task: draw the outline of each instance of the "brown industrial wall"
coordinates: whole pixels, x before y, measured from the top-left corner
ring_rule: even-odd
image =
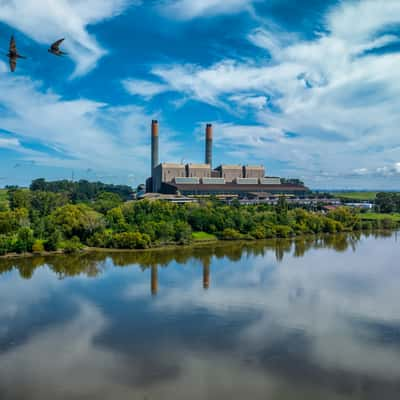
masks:
[[[256,178],[260,179],[264,177],[265,175],[265,170],[264,168],[260,166],[261,167],[254,166],[256,167],[250,166],[244,166],[243,169],[243,177],[246,178]]]
[[[170,165],[160,164],[155,168],[154,177],[154,182],[153,186],[155,189],[155,191],[159,191],[161,188],[163,182],[170,182],[176,177],[186,177],[186,170],[184,165]]]
[[[186,168],[188,177],[199,177],[197,178],[210,177],[211,175],[211,168],[209,167],[207,168],[203,167],[199,167],[187,165]]]
[[[220,170],[221,176],[221,177],[226,179],[224,180],[227,182],[232,182],[237,178],[242,178],[243,174],[242,167],[238,166],[239,167],[226,167],[222,166]]]

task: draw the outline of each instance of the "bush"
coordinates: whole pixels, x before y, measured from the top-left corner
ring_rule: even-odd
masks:
[[[140,249],[147,248],[150,243],[150,237],[146,234],[142,234],[138,232],[125,232],[119,233],[113,235],[113,247],[121,249]]]
[[[277,225],[275,228],[276,234],[277,237],[282,238],[287,238],[291,236],[293,232],[290,226],[281,225]]]
[[[104,248],[108,248],[113,247],[113,235],[111,230],[107,230],[103,232],[98,232],[94,234],[91,238],[88,239],[88,245],[94,247]]]
[[[83,249],[83,246],[77,236],[75,236],[69,240],[65,241],[62,243],[62,247],[65,253],[72,254],[70,253],[75,253]]]
[[[42,240],[36,240],[33,245],[32,248],[32,252],[36,253],[40,253],[44,251],[44,244]]]
[[[225,240],[237,240],[241,238],[242,237],[240,233],[236,230],[232,228],[226,228],[222,233],[221,237]]]
[[[250,233],[253,238],[256,239],[264,239],[266,236],[266,231],[264,227],[262,226],[258,226]]]

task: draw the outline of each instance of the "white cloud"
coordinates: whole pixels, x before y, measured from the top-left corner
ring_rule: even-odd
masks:
[[[397,306],[398,288],[393,276],[399,275],[395,261],[398,253],[392,251],[395,239],[383,239],[376,246],[376,238],[363,238],[357,244],[357,252],[350,248],[355,245],[348,237],[349,250],[345,252],[332,251],[329,247],[315,251],[316,243],[304,257],[292,257],[297,244],[287,247],[289,254],[277,265],[275,252],[277,248],[266,249],[262,256],[243,255],[233,271],[226,269],[226,265],[215,259],[210,260],[211,268],[211,288],[205,293],[201,285],[200,270],[193,282],[186,280],[182,287],[159,291],[154,307],[162,313],[184,313],[188,310],[202,309],[219,318],[231,317],[232,310],[243,310],[243,305],[258,317],[237,332],[236,343],[242,345],[241,350],[255,354],[263,354],[278,341],[280,345],[295,332],[300,332],[309,339],[305,359],[321,367],[333,371],[341,370],[351,374],[363,374],[385,379],[400,379],[400,366],[394,361],[399,357],[400,351],[389,344],[384,346],[373,326],[397,326],[400,322],[399,306]]]
[[[8,68],[6,64],[2,61],[0,61],[0,71],[1,73],[4,72],[8,71]]]
[[[20,147],[20,143],[18,139],[14,138],[4,138],[0,137],[0,148],[13,149],[18,148]]]
[[[164,9],[171,17],[183,19],[191,19],[199,17],[222,14],[232,14],[251,9],[251,5],[261,0],[182,0],[166,0],[164,3]]]
[[[97,41],[95,37],[88,32],[87,27],[120,14],[130,4],[139,3],[134,0],[56,0],[2,0],[0,10],[0,20],[18,29],[36,41],[42,44],[50,44],[61,37],[66,37],[64,46],[76,63],[75,76],[83,75],[95,67],[97,62],[106,52]]]
[[[400,22],[400,2],[367,1],[344,2],[329,12],[324,18],[326,32],[320,33],[310,40],[303,40],[289,33],[283,33],[273,25],[270,29],[260,28],[251,33],[248,38],[253,44],[268,52],[270,57],[261,62],[225,59],[207,67],[192,64],[156,66],[152,72],[173,90],[182,93],[185,99],[189,98],[227,109],[234,114],[237,107],[242,108],[251,106],[257,123],[256,127],[237,127],[244,130],[239,140],[229,141],[232,151],[240,151],[245,137],[260,125],[282,132],[278,138],[271,141],[268,128],[260,138],[265,140],[245,149],[244,156],[251,154],[264,158],[286,159],[292,166],[293,172],[301,171],[311,179],[322,170],[331,175],[335,173],[343,176],[362,165],[369,170],[375,170],[382,165],[392,165],[400,159],[400,150],[398,146],[398,127],[400,123],[400,52],[379,53],[379,49],[399,41],[399,37],[388,30]],[[298,134],[292,138],[283,139],[286,131]]]
[[[132,79],[127,79],[122,81],[123,86],[127,92],[133,95],[138,95],[144,97],[145,99],[149,99],[160,93],[164,92],[168,90],[168,86],[166,85],[144,80]]]
[[[240,95],[233,95],[228,99],[231,101],[238,104],[239,106],[246,107],[254,108],[258,110],[261,110],[267,105],[268,99],[266,96],[255,96],[243,94],[238,94]]]
[[[18,151],[29,154],[29,159],[39,165],[54,167],[60,167],[115,171],[124,171],[134,173],[138,181],[142,181],[148,174],[149,140],[150,121],[152,117],[141,108],[133,106],[117,107],[83,98],[68,100],[51,91],[43,92],[41,84],[28,78],[7,76],[7,79],[0,77],[0,103],[2,107],[0,113],[2,129],[16,134],[13,142],[3,140],[3,145],[16,145],[18,140],[23,144],[27,142],[34,142],[43,148],[34,152],[22,147]],[[164,128],[162,139],[163,156],[169,157],[177,148],[168,128]]]

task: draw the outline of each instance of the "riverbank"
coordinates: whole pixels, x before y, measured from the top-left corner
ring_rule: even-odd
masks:
[[[119,249],[113,248],[91,247],[85,247],[74,252],[66,251],[60,249],[55,251],[32,252],[18,253],[10,253],[0,256],[0,259],[16,259],[23,258],[44,257],[48,256],[72,254],[87,253],[104,252],[115,253],[150,252],[170,250],[186,248],[203,247],[211,244],[232,242],[232,240],[222,240],[217,238],[213,240],[202,240],[194,241],[189,244],[168,244],[141,249]],[[241,239],[234,242],[253,242],[258,241],[249,239],[248,240]]]
[[[0,260],[5,259],[17,259],[41,257],[47,257],[60,255],[94,253],[112,253],[116,254],[131,253],[139,253],[158,252],[206,247],[212,245],[220,245],[222,246],[234,243],[239,246],[246,243],[266,243],[277,240],[294,241],[302,239],[306,240],[322,237],[353,234],[377,234],[394,233],[399,229],[386,230],[388,229],[376,229],[374,230],[361,230],[348,232],[330,233],[315,233],[296,235],[289,237],[276,237],[261,239],[244,238],[236,239],[218,239],[217,237],[200,240],[194,240],[193,242],[186,244],[167,244],[141,249],[119,249],[113,248],[91,247],[87,246],[74,252],[66,251],[60,249],[55,251],[51,251],[18,253],[10,253],[0,256]]]

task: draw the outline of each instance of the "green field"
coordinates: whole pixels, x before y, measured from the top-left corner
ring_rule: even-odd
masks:
[[[398,213],[391,214],[379,213],[361,213],[360,216],[362,220],[370,220],[368,221],[379,220],[390,219],[397,222],[400,222],[400,214]]]
[[[3,209],[8,208],[8,201],[7,190],[5,189],[0,189],[0,210],[5,210]]]
[[[1,201],[5,201],[9,200],[7,198],[7,189],[0,189],[0,203]]]
[[[217,240],[217,237],[215,235],[204,232],[193,232],[192,235],[194,241],[212,241]]]
[[[371,201],[375,200],[377,192],[332,192],[331,194],[336,197],[341,198],[348,200],[361,201]]]

